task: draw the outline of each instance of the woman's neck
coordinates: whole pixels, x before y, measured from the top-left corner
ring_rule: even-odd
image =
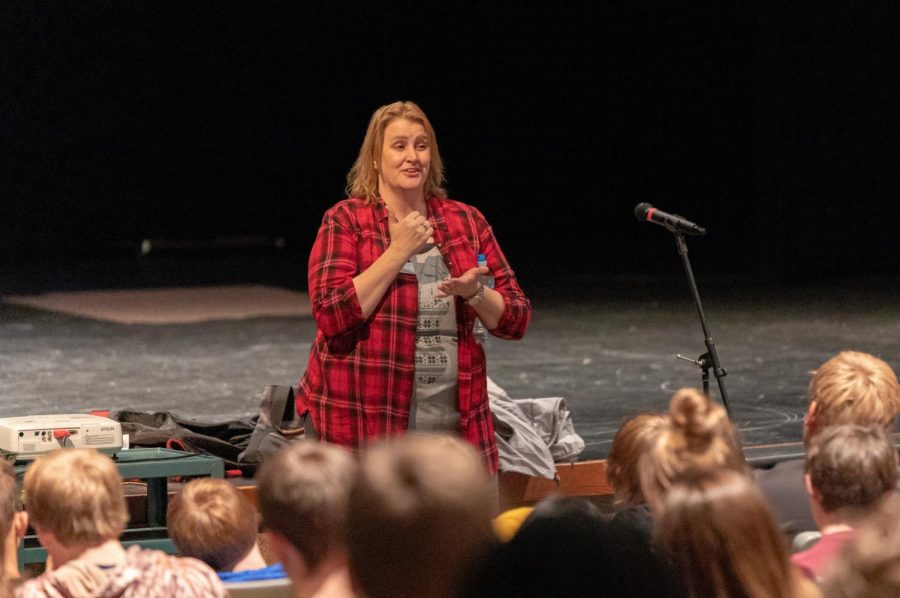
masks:
[[[397,219],[401,220],[411,212],[416,211],[423,215],[427,215],[427,204],[423,195],[419,192],[407,195],[389,191],[382,194],[382,199],[393,212]]]

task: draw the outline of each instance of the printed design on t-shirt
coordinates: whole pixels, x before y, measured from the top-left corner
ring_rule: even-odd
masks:
[[[440,254],[435,251],[428,254],[416,256],[413,262],[419,286],[419,314],[417,328],[418,335],[436,334],[440,332],[442,325],[447,326],[446,317],[452,308],[452,297],[443,295],[437,288],[438,283],[449,277],[449,272]],[[455,321],[453,327],[455,333]]]
[[[425,385],[434,384],[437,380],[439,375],[443,373],[449,364],[449,358],[445,349],[439,345],[425,350],[420,349],[416,353],[415,362],[417,382]]]
[[[438,289],[438,284],[449,277],[450,273],[439,252],[433,246],[429,251],[415,256],[411,259],[419,286],[419,298],[417,330],[417,345],[415,358],[416,382],[420,385],[433,385],[447,377],[447,369],[450,364],[450,358],[447,353],[447,336],[455,336],[456,332],[455,311],[452,297],[445,296]]]

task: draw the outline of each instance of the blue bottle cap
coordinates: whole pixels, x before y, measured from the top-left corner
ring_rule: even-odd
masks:
[[[477,254],[477,262],[482,263],[482,262],[486,263],[486,258],[485,254]]]

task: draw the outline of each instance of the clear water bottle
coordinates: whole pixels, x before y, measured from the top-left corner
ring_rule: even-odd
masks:
[[[488,340],[488,332],[486,328],[479,318],[476,317],[473,329],[473,333],[478,343],[485,345]],[[492,274],[488,273],[479,277],[479,281],[487,288],[494,289],[494,278]],[[487,267],[487,262],[484,254],[477,254],[477,267]]]

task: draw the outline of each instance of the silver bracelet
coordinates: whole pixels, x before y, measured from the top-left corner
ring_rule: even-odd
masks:
[[[479,304],[482,300],[484,296],[485,288],[484,284],[479,282],[478,287],[474,294],[469,297],[465,299],[466,304],[473,307]]]

